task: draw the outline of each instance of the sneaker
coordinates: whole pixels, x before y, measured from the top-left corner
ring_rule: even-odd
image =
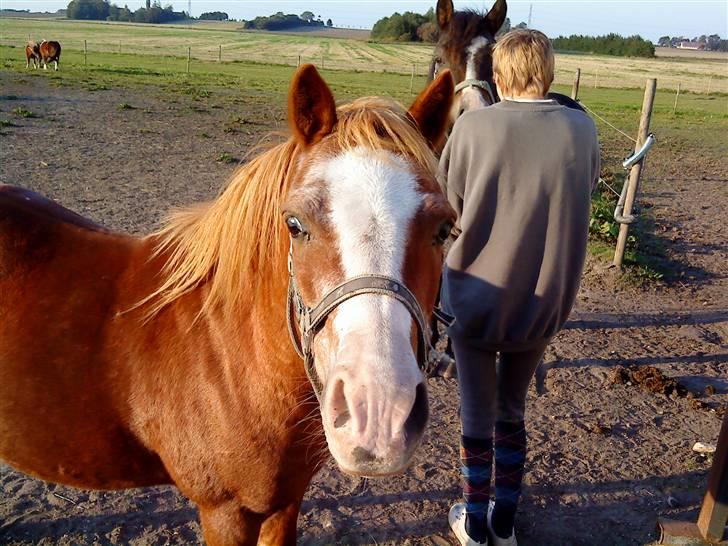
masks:
[[[466,518],[466,508],[464,503],[458,503],[451,507],[448,518],[450,527],[461,545],[462,546],[483,546],[488,544],[488,541],[484,542],[478,542],[469,537],[465,528]]]
[[[487,522],[490,538],[493,546],[517,546],[514,529],[512,529],[509,537],[505,538],[500,537],[493,531],[491,521],[493,511],[496,503],[491,499],[489,503],[487,514]]]

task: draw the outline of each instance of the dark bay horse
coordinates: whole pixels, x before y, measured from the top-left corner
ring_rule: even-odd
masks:
[[[485,15],[471,10],[455,11],[452,0],[438,0],[436,14],[440,35],[435,48],[430,68],[430,81],[445,67],[450,70],[456,83],[456,95],[451,112],[451,124],[465,110],[487,106],[499,100],[493,78],[492,49],[496,42],[496,34],[505,22],[507,11],[507,0],[497,0]],[[558,93],[548,93],[549,97],[568,107],[582,109],[578,103],[569,97]]]
[[[336,108],[331,92],[312,65],[297,70],[287,98],[291,138],[268,149],[240,169],[216,200],[173,213],[160,231],[142,238],[109,231],[43,197],[17,187],[0,185],[0,457],[12,466],[42,479],[85,488],[125,488],[173,483],[198,505],[205,539],[211,545],[295,544],[297,515],[305,489],[330,450],[341,469],[354,475],[383,476],[404,470],[420,440],[428,417],[426,388],[422,371],[424,326],[433,308],[446,238],[455,216],[435,181],[437,163],[432,150],[444,136],[453,93],[452,76],[444,72],[419,95],[408,111],[388,100],[369,98]]]
[[[55,41],[49,41],[43,40],[38,47],[42,64],[44,69],[47,69],[48,63],[53,62],[55,63],[54,69],[57,71],[61,52],[61,46],[59,42]]]
[[[41,57],[39,46],[36,42],[28,41],[25,47],[26,63],[26,69],[30,68],[30,65],[32,61],[34,70],[40,65]]]

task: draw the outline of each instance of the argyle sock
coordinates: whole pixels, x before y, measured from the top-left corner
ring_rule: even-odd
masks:
[[[495,493],[496,499],[491,522],[495,534],[503,539],[510,536],[513,530],[515,516],[520,495],[526,455],[526,434],[524,422],[513,422],[497,421],[495,427]]]
[[[465,501],[467,518],[465,525],[466,531],[470,537],[477,542],[485,543],[487,539],[487,524],[486,517],[490,494],[490,487],[493,451],[493,438],[481,439],[463,436],[461,438],[461,456],[463,483],[463,496]]]

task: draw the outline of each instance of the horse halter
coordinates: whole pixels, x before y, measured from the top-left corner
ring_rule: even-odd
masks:
[[[486,91],[491,101],[491,104],[495,104],[497,101],[491,87],[490,83],[486,80],[469,79],[465,79],[457,84],[454,89],[455,94],[467,88],[477,88]]]
[[[402,303],[413,318],[417,329],[418,346],[417,355],[418,366],[427,376],[430,372],[428,364],[429,332],[421,306],[412,292],[401,282],[388,276],[371,274],[357,276],[346,280],[326,293],[314,307],[308,307],[303,301],[296,285],[292,259],[292,247],[288,256],[289,280],[287,302],[287,322],[290,338],[297,353],[304,361],[304,366],[317,398],[320,402],[323,391],[323,384],[315,368],[313,349],[314,338],[330,314],[344,301],[363,294],[376,294],[393,298]],[[297,334],[294,325],[294,318],[300,337]]]

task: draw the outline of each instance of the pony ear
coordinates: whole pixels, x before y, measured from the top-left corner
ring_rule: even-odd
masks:
[[[332,132],[336,122],[336,107],[332,93],[316,69],[312,64],[304,64],[296,72],[293,78],[288,95],[288,122],[293,133],[302,143],[308,146],[315,144]]]
[[[443,30],[448,26],[452,17],[454,9],[452,0],[438,0],[436,11],[436,16],[439,28]]]
[[[485,17],[486,21],[491,32],[494,36],[499,31],[505,21],[507,12],[507,5],[506,0],[497,0]]]
[[[441,144],[447,128],[452,103],[454,96],[454,80],[449,70],[444,70],[427,88],[420,93],[408,110],[409,115],[413,118],[422,134],[430,144],[432,149],[438,149]]]

